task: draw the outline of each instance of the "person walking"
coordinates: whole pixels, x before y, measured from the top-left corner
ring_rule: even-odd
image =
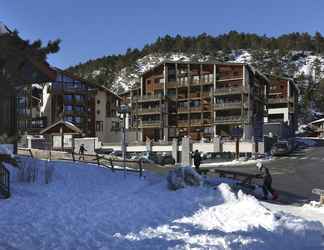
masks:
[[[199,169],[200,170],[199,168],[201,163],[201,156],[198,150],[195,150],[193,157],[194,161],[195,168],[198,173],[199,173]]]
[[[263,199],[266,200],[268,199],[268,193],[270,192],[272,195],[272,200],[276,200],[278,197],[277,193],[275,191],[272,187],[272,177],[268,168],[267,168],[260,162],[258,162],[257,165],[258,170],[262,173],[263,181],[262,189],[263,191]]]
[[[80,159],[84,160],[84,152],[87,151],[84,146],[84,144],[81,144],[80,148],[79,149],[79,160],[82,160]]]

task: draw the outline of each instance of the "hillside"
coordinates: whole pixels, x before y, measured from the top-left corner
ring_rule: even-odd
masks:
[[[154,43],[146,45],[142,50],[136,49],[128,49],[124,55],[115,55],[107,56],[86,62],[67,69],[84,78],[93,80],[110,88],[117,93],[127,90],[138,80],[138,76],[144,71],[154,66],[165,59],[173,61],[184,61],[191,60],[200,61],[215,60],[221,62],[244,62],[249,63],[264,73],[270,73],[295,78],[301,91],[301,109],[304,114],[303,120],[309,120],[314,118],[313,114],[324,111],[324,101],[321,94],[324,87],[321,87],[321,81],[324,76],[324,39],[319,32],[312,36],[307,33],[292,33],[275,38],[252,34],[238,33],[234,31],[215,37],[204,34],[194,37],[184,37],[178,36],[174,37],[166,36],[163,38],[158,38]],[[309,109],[315,112],[310,113]]]

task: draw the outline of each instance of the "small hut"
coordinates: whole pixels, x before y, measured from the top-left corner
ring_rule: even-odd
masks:
[[[45,136],[48,140],[51,147],[51,149],[60,149],[63,151],[69,151],[73,149],[74,147],[74,137],[79,137],[82,133],[82,131],[76,126],[72,123],[63,120],[59,120],[41,131],[40,134]]]

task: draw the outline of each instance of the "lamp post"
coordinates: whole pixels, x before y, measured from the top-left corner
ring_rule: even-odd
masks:
[[[125,165],[126,159],[126,151],[127,147],[126,138],[126,117],[129,112],[129,107],[126,105],[123,104],[119,106],[119,111],[118,109],[119,114],[121,114],[123,122],[122,131],[122,154],[123,160],[124,172],[125,177],[126,175],[126,163]]]

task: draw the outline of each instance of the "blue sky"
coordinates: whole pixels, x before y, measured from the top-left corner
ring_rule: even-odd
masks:
[[[127,48],[142,48],[144,44],[154,42],[158,36],[163,36],[167,34],[195,35],[205,32],[212,35],[216,35],[233,30],[276,36],[284,33],[297,31],[313,33],[318,30],[324,35],[324,1],[318,0],[303,1],[299,0],[250,0],[246,1],[234,0],[219,1],[215,0],[202,0],[198,1],[188,0],[127,0],[57,0],[53,1],[35,0],[24,1],[18,0],[10,0],[1,2],[0,19],[12,29],[16,28],[24,39],[34,40],[39,38],[45,42],[58,38],[62,39],[60,52],[49,57],[49,62],[55,66],[66,67],[91,59],[111,54],[124,53]]]

